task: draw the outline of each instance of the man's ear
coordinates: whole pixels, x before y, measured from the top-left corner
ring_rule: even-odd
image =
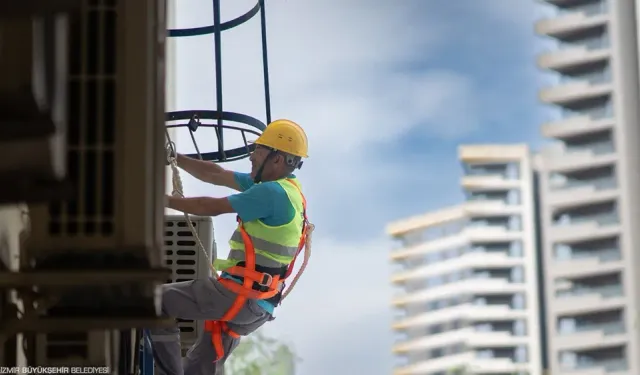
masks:
[[[279,164],[277,165],[284,164],[285,164],[285,159],[283,154],[277,153],[273,159],[274,164]]]

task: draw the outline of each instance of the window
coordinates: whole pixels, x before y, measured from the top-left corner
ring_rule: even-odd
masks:
[[[491,332],[493,329],[492,325],[489,323],[483,323],[475,326],[475,330],[478,332]]]
[[[577,363],[577,354],[573,352],[562,352],[560,356],[560,364],[562,368],[567,369],[572,369],[576,367]]]
[[[511,274],[511,281],[514,283],[522,283],[524,280],[524,272],[523,267],[519,266],[517,266],[512,269]]]
[[[515,257],[519,258],[523,256],[522,244],[521,241],[512,241],[510,245],[509,254],[511,257]]]
[[[520,200],[520,192],[517,190],[509,190],[507,196],[507,204],[512,205],[517,205],[521,203]]]
[[[528,362],[527,361],[527,349],[526,347],[521,345],[516,348],[515,355],[515,362],[520,363]]]
[[[519,178],[519,164],[515,163],[509,163],[507,166],[506,174],[508,179],[515,180]]]
[[[525,307],[525,299],[523,294],[522,293],[518,293],[513,296],[512,302],[513,306],[513,309],[520,310],[524,309]]]
[[[526,325],[524,321],[525,320],[515,320],[513,328],[513,332],[514,336],[525,336],[526,334]]]
[[[576,326],[576,320],[573,318],[563,318],[559,320],[558,328],[558,332],[561,334],[565,334],[575,332]]]
[[[509,218],[509,230],[516,231],[518,231],[522,229],[521,226],[521,220],[520,216],[514,215]]]
[[[572,252],[571,247],[565,244],[556,244],[554,247],[556,260],[561,260],[559,261],[567,260],[571,259]]]

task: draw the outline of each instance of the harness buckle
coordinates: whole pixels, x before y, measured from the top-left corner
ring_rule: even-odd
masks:
[[[261,286],[268,287],[273,283],[273,277],[272,275],[267,273],[262,273],[263,277],[261,281],[257,283]]]

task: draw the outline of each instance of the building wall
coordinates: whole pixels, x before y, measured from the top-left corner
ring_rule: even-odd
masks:
[[[576,370],[638,374],[638,331],[634,329],[637,313],[638,275],[636,271],[639,215],[638,188],[640,184],[638,169],[639,154],[637,144],[640,119],[638,115],[638,48],[634,1],[611,0],[596,2],[585,0],[574,5],[556,17],[538,22],[537,32],[562,41],[556,51],[546,52],[537,60],[541,68],[555,70],[561,78],[559,86],[542,89],[540,96],[542,101],[560,108],[564,114],[560,120],[542,125],[543,135],[557,141],[542,152],[541,184],[545,266],[550,369],[552,374],[561,374]],[[596,112],[596,101],[609,104]],[[599,33],[603,35],[599,41],[591,37]],[[560,0],[547,0],[557,5]]]
[[[459,151],[465,174],[461,182],[468,199],[461,205],[397,222],[388,226],[388,233],[400,241],[399,248],[394,250],[391,256],[395,271],[392,282],[402,290],[393,300],[394,307],[402,311],[393,326],[400,338],[393,350],[400,359],[397,374],[437,373],[464,369],[472,374],[499,371],[511,374],[525,371],[534,374],[541,374],[540,358],[538,286],[532,171],[528,148],[522,145],[506,146],[464,146]]]

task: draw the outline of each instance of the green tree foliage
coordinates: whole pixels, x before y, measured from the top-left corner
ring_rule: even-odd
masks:
[[[266,336],[259,331],[242,338],[240,343],[227,360],[225,366],[225,374],[232,375],[295,375],[295,368],[300,359],[289,345],[282,343],[277,340]]]

